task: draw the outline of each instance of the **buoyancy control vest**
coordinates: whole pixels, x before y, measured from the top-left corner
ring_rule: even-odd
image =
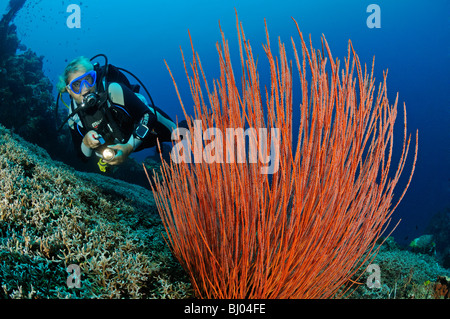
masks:
[[[111,103],[111,99],[107,88],[110,83],[119,83],[127,87],[135,93],[138,93],[140,88],[138,85],[131,85],[129,81],[125,75],[113,65],[99,67],[95,64],[95,70],[100,76],[97,77],[97,91],[94,95],[97,100],[92,107],[85,108],[75,111],[78,115],[83,127],[88,131],[93,129],[102,136],[107,144],[125,143],[129,138],[133,132],[134,128],[134,121],[126,110],[122,107]]]

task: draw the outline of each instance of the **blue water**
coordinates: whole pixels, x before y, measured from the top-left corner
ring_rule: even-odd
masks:
[[[389,69],[388,82],[389,99],[393,102],[396,92],[400,93],[398,128],[396,132],[397,151],[394,155],[399,156],[402,135],[403,101],[407,107],[409,133],[419,129],[419,155],[415,174],[409,190],[392,218],[394,224],[401,218],[401,222],[393,235],[397,240],[406,242],[423,233],[430,216],[450,206],[450,95],[449,91],[450,59],[449,0],[421,1],[407,0],[385,1],[376,0],[332,1],[273,0],[207,1],[139,1],[101,0],[92,1],[58,0],[29,0],[14,20],[22,43],[43,57],[45,72],[54,84],[68,62],[79,55],[90,57],[99,53],[107,54],[111,63],[132,71],[146,84],[156,104],[173,117],[182,118],[183,114],[164,60],[170,65],[187,106],[192,105],[180,52],[181,46],[187,57],[191,57],[188,29],[191,33],[195,48],[199,53],[209,81],[218,76],[218,61],[215,45],[220,39],[218,21],[230,42],[232,53],[238,59],[235,14],[236,8],[247,37],[252,43],[255,56],[264,59],[261,43],[265,43],[264,18],[266,18],[274,50],[278,36],[288,44],[292,35],[298,41],[296,29],[291,17],[296,19],[305,35],[311,34],[316,47],[320,48],[320,35],[324,33],[335,57],[343,58],[346,54],[348,38],[352,41],[361,61],[370,65],[374,54],[377,80],[382,80],[382,70]],[[378,4],[381,10],[381,28],[368,28],[366,7],[372,3]],[[70,4],[79,4],[81,9],[81,28],[68,28],[66,21],[70,14],[66,10]],[[0,3],[0,12],[4,12],[7,0]],[[407,181],[403,178],[398,186],[398,193]],[[268,75],[260,69],[262,82]],[[408,164],[403,176],[410,175]]]

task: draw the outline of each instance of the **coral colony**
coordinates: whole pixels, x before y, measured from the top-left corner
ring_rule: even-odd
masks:
[[[0,298],[183,298],[190,295],[190,284],[184,280],[179,267],[174,262],[161,234],[163,228],[154,211],[150,191],[137,186],[95,174],[80,173],[59,162],[53,162],[45,150],[25,141],[0,125]],[[70,280],[73,273],[66,271],[79,267],[80,282]],[[139,198],[147,198],[144,204]]]
[[[287,61],[285,45],[279,41],[279,57],[273,56],[267,28],[267,43],[264,48],[270,66],[271,84],[264,92],[260,87],[259,78],[250,43],[246,38],[241,24],[237,21],[237,25],[242,72],[233,71],[227,40],[222,32],[222,45],[217,45],[222,74],[210,89],[199,57],[192,46],[193,59],[190,72],[184,63],[195,107],[195,117],[191,118],[180,101],[189,125],[190,137],[196,133],[195,121],[200,120],[207,127],[213,127],[224,133],[227,128],[278,128],[279,169],[269,175],[261,174],[262,162],[247,163],[204,161],[208,163],[163,162],[163,177],[152,190],[169,237],[169,243],[175,255],[190,276],[196,296],[200,298],[329,298],[343,295],[342,287],[370,256],[375,243],[398,203],[392,203],[394,189],[404,168],[410,144],[406,131],[406,114],[404,120],[403,152],[396,171],[389,177],[394,126],[397,113],[397,99],[392,106],[387,99],[386,74],[375,96],[376,86],[372,71],[364,71],[350,41],[348,47],[348,55],[343,63],[333,57],[326,39],[322,37],[325,53],[307,46],[299,29],[303,61],[299,58],[295,40],[292,44],[301,85],[294,88],[291,63]],[[293,136],[293,94],[301,94],[299,131],[297,137]],[[234,74],[240,74],[243,79],[240,92]],[[409,182],[413,173],[417,152],[417,143]],[[265,138],[255,129],[257,141]],[[409,181],[401,194],[400,201],[408,187]],[[306,73],[311,73],[311,82],[306,79]],[[203,157],[215,154],[203,151]],[[294,138],[298,143],[294,150]]]

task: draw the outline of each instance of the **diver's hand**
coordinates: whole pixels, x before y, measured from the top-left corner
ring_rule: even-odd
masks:
[[[112,160],[107,162],[110,165],[118,165],[124,162],[132,152],[133,151],[133,147],[129,144],[117,144],[108,146],[110,148],[116,150],[116,155]]]
[[[83,141],[83,142],[88,148],[93,149],[98,148],[96,147],[100,146],[99,138],[101,138],[101,135],[96,132],[97,131],[91,130],[84,136]]]

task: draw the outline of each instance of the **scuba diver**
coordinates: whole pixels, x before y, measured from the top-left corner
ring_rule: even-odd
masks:
[[[157,138],[161,142],[171,141],[171,133],[177,127],[167,114],[154,105],[152,98],[141,81],[128,71],[109,64],[106,55],[100,54],[90,59],[80,56],[69,63],[60,77],[57,87],[59,93],[57,101],[57,109],[62,92],[66,92],[70,95],[71,101],[70,106],[63,102],[69,109],[69,115],[59,129],[68,121],[74,145],[79,155],[85,162],[94,154],[100,158],[98,165],[101,171],[105,172],[108,165],[117,165],[123,163],[131,153],[137,151],[157,145]],[[120,71],[125,71],[134,76],[144,88],[150,98],[151,104],[139,93],[140,85],[131,85],[127,77]],[[105,60],[105,65],[100,67],[98,63],[93,64],[91,61],[99,56],[103,56]]]

